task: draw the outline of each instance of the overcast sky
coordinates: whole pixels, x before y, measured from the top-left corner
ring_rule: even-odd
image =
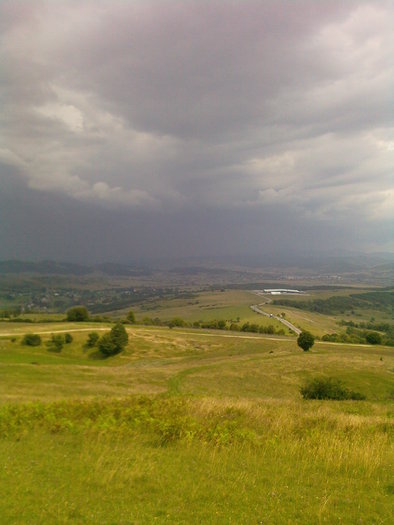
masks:
[[[393,251],[394,139],[394,1],[310,0],[205,1],[201,0],[3,0],[0,5],[1,118],[0,123],[0,258],[52,258],[86,262],[162,256],[201,256],[275,253]]]

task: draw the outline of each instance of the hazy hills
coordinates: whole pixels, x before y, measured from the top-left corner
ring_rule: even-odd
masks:
[[[283,257],[279,255],[255,256],[237,256],[214,258],[188,258],[172,260],[168,259],[126,263],[109,262],[92,265],[51,260],[35,261],[9,260],[0,261],[0,272],[1,276],[28,274],[32,275],[87,276],[100,275],[116,277],[149,277],[155,272],[163,272],[169,276],[176,274],[184,277],[192,277],[198,275],[204,275],[211,278],[219,275],[230,274],[245,275],[268,270],[270,274],[274,272],[280,274],[289,273],[301,275],[321,276],[332,275],[360,276],[363,280],[368,276],[384,279],[386,283],[394,278],[394,253],[380,253],[378,254],[356,254],[337,256],[326,256],[322,255]]]

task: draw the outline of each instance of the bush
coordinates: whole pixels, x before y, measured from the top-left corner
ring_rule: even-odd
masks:
[[[242,325],[241,330],[243,332],[247,332],[258,333],[259,331],[259,325],[252,323],[247,322]]]
[[[97,345],[97,343],[99,339],[99,334],[96,332],[91,332],[88,334],[88,338],[86,344],[87,347],[91,348]]]
[[[370,332],[366,334],[366,342],[372,345],[378,345],[382,343],[382,339],[381,335],[377,332]]]
[[[110,334],[111,338],[118,352],[122,351],[127,344],[128,342],[128,335],[126,330],[122,324],[118,323],[111,329]]]
[[[71,334],[67,333],[64,336],[64,341],[66,344],[70,344],[73,340],[73,338]]]
[[[126,318],[129,323],[131,324],[135,324],[136,321],[134,312],[131,309],[128,313]]]
[[[309,351],[309,349],[313,346],[315,337],[308,331],[303,331],[298,337],[297,342],[298,346],[304,350],[305,351]]]
[[[110,335],[110,333],[106,333],[99,339],[98,343],[98,347],[101,353],[102,352],[105,356],[109,356],[117,354],[116,353],[115,346]]]
[[[29,334],[25,334],[22,340],[22,344],[24,345],[31,346],[40,346],[42,341],[40,335],[31,333],[27,333]]]
[[[261,325],[259,328],[259,332],[265,334],[273,334],[275,333],[275,329],[273,325],[269,325],[267,326]]]
[[[322,341],[331,342],[338,342],[339,338],[339,336],[337,333],[333,333],[331,334],[324,334],[322,337]]]
[[[103,335],[100,339],[98,343],[99,350],[105,355],[108,356],[115,355],[121,352],[128,343],[128,335],[124,327],[121,323],[117,323],[111,330],[110,332]]]
[[[169,328],[179,327],[183,327],[186,326],[186,322],[181,318],[177,317],[172,319],[171,319],[168,324]]]
[[[304,399],[317,399],[340,400],[364,400],[365,396],[359,392],[354,392],[345,387],[340,380],[329,377],[327,378],[314,378],[307,380],[300,390],[301,394]]]
[[[47,346],[49,351],[60,353],[62,349],[64,344],[64,337],[60,334],[52,334],[51,338],[46,344]]]
[[[89,314],[87,309],[83,306],[77,306],[70,308],[67,312],[67,321],[74,322],[80,322],[89,320]]]

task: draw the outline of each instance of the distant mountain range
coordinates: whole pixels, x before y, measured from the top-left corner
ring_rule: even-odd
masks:
[[[328,271],[331,273],[340,272],[359,271],[365,269],[369,269],[380,266],[394,267],[394,253],[377,253],[375,254],[346,254],[338,256],[323,254],[301,255],[292,255],[270,254],[262,256],[253,256],[249,255],[241,256],[237,256],[226,258],[227,262],[253,268],[267,268],[271,267],[284,268],[300,268],[323,271]]]
[[[211,258],[190,258],[179,260],[171,266],[165,264],[172,272],[192,275],[199,273],[217,273],[224,269],[231,270],[238,269],[260,271],[276,269],[283,271],[298,269],[314,273],[325,274],[337,274],[370,272],[387,272],[394,271],[394,254],[388,253],[380,253],[378,254],[354,254],[338,256],[316,254],[308,256],[270,254],[263,256],[257,256],[247,255]]]
[[[153,268],[184,275],[194,275],[200,273],[213,275],[225,271],[248,271],[248,269],[261,270],[271,268],[284,269],[297,268],[313,272],[334,274],[368,272],[394,272],[394,253],[379,253],[377,254],[348,254],[341,256],[316,255],[306,256],[284,256],[278,255],[256,256],[237,256],[206,258],[202,257],[186,258],[175,260],[152,261],[145,263],[116,263],[110,262],[91,265],[46,260],[37,262],[14,260],[0,261],[0,275],[11,274],[71,275],[82,276],[100,273],[109,276],[122,276],[126,277],[147,276],[152,274]]]
[[[31,274],[54,275],[75,275],[80,276],[98,273],[113,276],[131,276],[151,275],[151,270],[147,268],[141,268],[130,265],[114,263],[104,263],[92,266],[64,262],[48,261],[30,262],[15,260],[8,260],[4,261],[0,261],[0,274],[19,274],[23,273]]]

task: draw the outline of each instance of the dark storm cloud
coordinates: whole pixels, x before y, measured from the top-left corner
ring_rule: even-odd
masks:
[[[3,64],[0,93],[4,109],[0,123],[3,138],[0,153],[3,187],[11,188],[11,180],[18,178],[19,192],[12,191],[6,203],[22,206],[16,195],[25,193],[28,202],[56,199],[64,213],[96,218],[87,222],[92,238],[106,225],[139,223],[142,231],[132,237],[142,251],[158,254],[175,233],[183,242],[182,250],[176,242],[173,249],[184,255],[197,251],[254,250],[255,245],[272,237],[272,250],[285,237],[304,245],[313,238],[324,247],[353,243],[355,247],[388,247],[389,236],[375,231],[386,232],[393,217],[393,102],[394,84],[393,1],[384,1],[182,1],[7,1],[1,3],[0,57]],[[31,214],[44,222],[38,206],[31,206]],[[41,242],[50,247],[56,227]],[[45,222],[59,211],[47,206]],[[107,243],[107,247],[119,245],[120,234]],[[238,232],[238,241],[224,230],[229,227]],[[78,243],[77,254],[84,250]]]

